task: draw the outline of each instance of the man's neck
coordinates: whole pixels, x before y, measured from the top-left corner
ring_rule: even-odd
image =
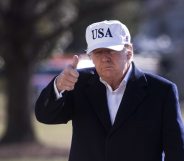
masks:
[[[125,71],[124,70],[122,74],[119,78],[118,75],[116,78],[112,78],[112,77],[108,79],[105,79],[101,78],[101,80],[105,82],[110,86],[111,86],[111,87],[113,91],[117,89],[123,80],[125,79],[126,83],[128,81],[130,74],[130,73],[132,69],[132,65],[130,64]]]

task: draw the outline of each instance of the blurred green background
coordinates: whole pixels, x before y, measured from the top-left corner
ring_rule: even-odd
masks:
[[[184,70],[183,66],[184,54],[184,11],[184,0],[83,0],[1,0],[0,3],[0,161],[61,161],[66,161],[68,157],[72,133],[71,122],[65,125],[45,125],[36,121],[34,114],[34,104],[41,91],[55,75],[61,72],[65,65],[71,62],[72,55],[77,53],[80,57],[78,68],[88,67],[92,65],[90,61],[84,53],[86,48],[85,35],[85,29],[91,23],[103,20],[117,19],[126,24],[129,29],[132,36],[132,42],[134,47],[135,57],[134,61],[140,68],[163,76],[177,84],[180,97],[181,108],[184,112]]]

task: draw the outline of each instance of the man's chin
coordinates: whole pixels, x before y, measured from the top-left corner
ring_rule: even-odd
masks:
[[[112,71],[104,71],[103,73],[103,77],[107,79],[114,77],[113,76],[113,75]]]

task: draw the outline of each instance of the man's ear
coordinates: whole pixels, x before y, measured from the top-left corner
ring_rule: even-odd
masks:
[[[126,45],[125,48],[126,46],[126,51],[127,59],[130,60],[132,59],[133,55],[133,46],[131,45]]]
[[[129,60],[132,58],[133,54],[131,50],[127,50],[126,53],[128,61]]]

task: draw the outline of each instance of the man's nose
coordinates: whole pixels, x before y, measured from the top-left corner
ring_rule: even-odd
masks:
[[[101,54],[101,59],[103,62],[110,61],[110,54],[108,52],[104,52],[102,53]]]

